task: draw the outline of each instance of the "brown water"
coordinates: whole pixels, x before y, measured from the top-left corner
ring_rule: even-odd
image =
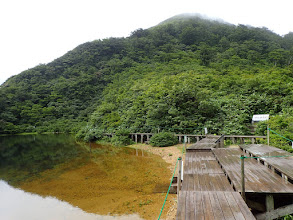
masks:
[[[5,180],[27,192],[31,192],[43,196],[50,196],[55,197],[59,200],[65,201],[76,207],[78,207],[85,212],[97,214],[101,216],[117,215],[121,216],[134,214],[133,218],[156,219],[159,213],[165,197],[165,192],[156,189],[165,189],[167,190],[171,174],[167,167],[167,164],[158,156],[152,155],[142,151],[128,148],[121,148],[91,144],[91,155],[89,152],[89,146],[79,146],[72,139],[63,137],[63,141],[59,142],[57,140],[53,141],[54,145],[51,153],[48,146],[44,146],[39,149],[35,149],[37,145],[35,141],[36,137],[31,137],[29,143],[29,147],[24,147],[25,143],[18,141],[14,141],[18,147],[16,151],[13,147],[15,145],[4,146],[0,138],[0,158],[2,162],[0,172],[0,178]],[[11,157],[16,155],[19,150],[22,154],[14,168]],[[46,136],[47,141],[40,141],[43,145],[50,142]],[[32,212],[32,220],[34,217],[35,212]],[[9,149],[8,153],[2,149]],[[11,207],[11,210],[15,211],[15,207]],[[28,159],[27,164],[23,158]],[[58,139],[58,135],[52,138]],[[41,153],[41,155],[35,155],[33,154]],[[168,210],[168,203],[165,209]],[[35,160],[33,164],[31,160]]]

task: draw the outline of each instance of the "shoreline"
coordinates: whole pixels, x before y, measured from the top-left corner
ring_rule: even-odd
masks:
[[[82,209],[87,212],[105,215],[119,215],[137,213],[144,219],[149,220],[158,218],[163,204],[177,158],[177,156],[181,154],[180,147],[176,146],[162,148],[152,147],[149,145],[132,145],[124,147],[115,147],[104,152],[100,145],[91,143],[92,153],[88,159],[79,159],[82,161],[72,161],[45,171],[41,173],[39,177],[30,181],[20,184],[20,188],[28,192],[36,193],[43,196],[52,196],[69,203]],[[175,219],[177,202],[176,204],[177,195],[173,194],[169,194],[161,219],[170,220]],[[121,158],[116,156],[121,155]],[[100,154],[102,150],[104,153]]]
[[[169,164],[169,169],[172,177],[177,160],[178,157],[182,157],[183,162],[185,159],[185,150],[183,150],[184,146],[184,144],[180,144],[172,146],[166,147],[152,147],[151,145],[143,144],[133,144],[135,145],[130,145],[125,147],[135,148],[134,149],[144,150],[150,153],[160,156],[163,160]],[[166,214],[166,206],[163,211],[165,219],[162,216],[161,220],[174,220],[176,219],[177,207],[177,194],[169,194],[167,199],[166,202],[170,204],[170,208],[168,209]],[[192,144],[186,144],[185,148],[186,147],[190,146]],[[176,169],[175,176],[179,175],[178,174]],[[181,152],[184,151],[184,153]]]
[[[142,218],[146,220],[158,218],[171,180],[178,157],[183,155],[182,151],[184,144],[166,147],[155,147],[145,144],[134,144],[121,147],[114,146],[108,143],[91,142],[90,146],[87,142],[77,143],[84,149],[82,153],[77,156],[57,165],[45,170],[22,181],[16,182],[12,185],[25,191],[37,194],[43,196],[51,196],[69,203],[80,208],[86,212],[107,215],[119,215],[137,213]],[[163,211],[160,219],[171,220],[176,219],[177,203],[177,194],[169,194]],[[31,133],[19,134],[20,135],[38,135]]]

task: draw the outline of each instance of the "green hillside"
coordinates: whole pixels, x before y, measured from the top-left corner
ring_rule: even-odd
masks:
[[[272,123],[289,137],[293,129],[293,32],[281,37],[265,28],[257,28],[241,25],[237,26],[194,16],[183,15],[171,18],[150,29],[137,29],[128,38],[112,38],[90,42],[81,45],[47,65],[39,65],[7,80],[0,88],[0,133],[39,132],[49,131],[62,132],[77,131],[82,128],[111,132],[122,128],[131,131],[150,132],[158,128],[183,132],[197,132],[207,126],[211,132],[230,134],[250,134],[249,126],[253,114],[269,113],[279,117],[281,122],[275,119]],[[283,119],[285,125],[280,127]],[[265,129],[259,129],[260,134]]]

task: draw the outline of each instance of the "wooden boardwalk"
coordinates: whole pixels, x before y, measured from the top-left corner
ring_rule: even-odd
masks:
[[[220,138],[218,137],[210,136],[207,138],[205,138],[201,140],[187,148],[187,151],[191,151],[196,150],[196,151],[200,149],[207,150],[209,150],[217,146],[216,141]]]
[[[182,188],[183,191],[234,191],[227,179],[224,172],[219,165],[216,159],[211,151],[204,152],[198,151],[200,152],[188,152],[185,158],[184,173],[183,177],[184,181]]]
[[[293,183],[293,154],[290,153],[281,149],[266,145],[260,144],[251,144],[247,145],[240,145],[240,148],[251,156],[262,157],[257,160],[261,162],[265,165],[270,168],[275,172],[279,172],[284,179],[291,181],[289,182]],[[283,157],[278,157],[280,156],[287,156]],[[270,157],[272,156],[277,156],[275,157]],[[290,156],[292,157],[287,157],[288,156]]]
[[[288,214],[293,213],[293,157],[278,157],[281,156],[293,155],[278,148],[257,144],[241,145],[240,148],[216,148],[220,146],[216,142],[217,137],[211,136],[196,143],[187,148],[185,159],[182,189],[179,194],[178,206],[176,219],[236,219],[260,219],[274,219]],[[240,155],[259,157],[261,158],[245,158],[245,187],[246,201],[245,203],[239,192],[241,191],[241,176]],[[278,156],[276,157],[267,157],[269,156]],[[250,209],[252,209],[254,216]]]
[[[192,220],[195,219],[202,220],[206,219],[211,220],[251,220],[255,219],[244,201],[238,192],[224,191],[215,191],[211,192],[207,191],[182,191],[180,197],[178,206],[179,210],[177,213],[176,219],[181,219],[179,220],[188,219]]]
[[[272,170],[263,165],[258,163],[255,159],[251,158],[247,158],[245,161],[245,192],[270,193],[293,193],[293,185]],[[228,148],[226,149],[212,149],[217,159],[222,166],[222,169],[225,171],[232,182],[236,190],[240,192],[241,190],[241,176],[240,157],[243,152],[239,149]]]
[[[215,220],[222,219],[236,220],[241,219],[245,220],[255,219],[248,207],[238,192],[235,192],[225,175],[224,171],[222,170],[211,149],[216,146],[215,142],[217,138],[213,138],[209,139],[204,139],[188,148],[185,158],[184,172],[183,179],[184,179],[182,189],[179,195],[179,200],[176,219],[180,220],[183,219],[208,219]]]

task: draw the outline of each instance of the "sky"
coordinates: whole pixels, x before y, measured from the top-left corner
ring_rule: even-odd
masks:
[[[149,0],[30,0],[0,0],[0,84],[7,80],[10,76],[18,74],[23,71],[38,65],[48,63],[61,56],[83,43],[90,41],[112,37],[125,37],[130,36],[131,32],[139,28],[145,29],[154,26],[163,21],[173,16],[184,13],[199,13],[208,17],[220,19],[232,24],[242,24],[257,27],[266,27],[281,36],[293,31],[293,15],[292,11],[293,5],[293,0],[281,0],[277,1],[263,0]]]

